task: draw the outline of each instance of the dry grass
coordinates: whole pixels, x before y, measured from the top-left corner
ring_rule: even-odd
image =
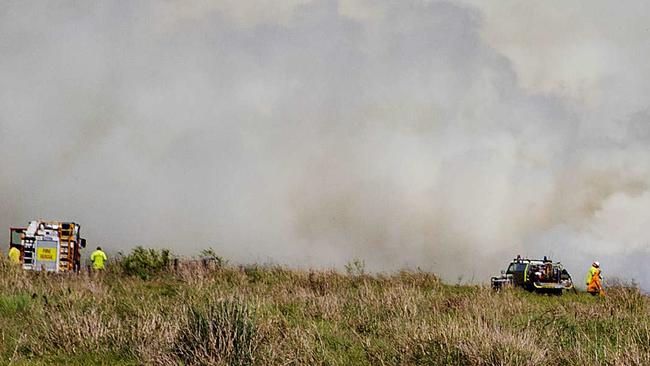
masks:
[[[581,364],[650,365],[650,299],[631,287],[610,288],[606,298],[594,298],[585,294],[572,294],[561,297],[540,296],[514,290],[495,293],[484,287],[443,285],[430,273],[404,272],[383,276],[371,276],[361,273],[345,275],[331,271],[296,271],[273,267],[205,267],[200,263],[184,262],[177,271],[170,269],[145,280],[124,274],[117,265],[101,276],[75,275],[42,275],[23,272],[0,260],[0,364],[115,364],[314,365],[577,365]]]

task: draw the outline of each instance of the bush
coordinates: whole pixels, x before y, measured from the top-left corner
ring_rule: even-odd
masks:
[[[349,276],[362,276],[366,274],[365,265],[365,261],[358,259],[352,259],[354,260],[348,262],[345,266],[346,272]]]
[[[140,277],[142,279],[148,279],[155,275],[167,270],[169,268],[172,258],[169,250],[165,249],[160,250],[148,249],[138,246],[128,255],[122,258],[120,265],[123,271],[128,275]]]
[[[217,268],[221,268],[226,265],[228,261],[223,258],[222,256],[218,255],[214,249],[213,248],[209,248],[201,251],[200,255],[204,265],[208,265],[206,264],[210,262],[216,263],[215,264]]]

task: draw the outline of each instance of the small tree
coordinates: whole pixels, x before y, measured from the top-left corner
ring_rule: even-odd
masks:
[[[207,264],[207,262],[213,262],[215,263],[217,267],[222,267],[227,264],[227,262],[223,257],[218,255],[215,250],[211,247],[210,248],[202,250],[200,254],[202,260]]]
[[[172,257],[168,249],[157,250],[152,248],[146,249],[141,246],[138,246],[132,250],[131,254],[127,255],[121,260],[120,265],[123,271],[128,275],[136,276],[144,279],[148,279],[155,275],[167,270],[171,262]]]

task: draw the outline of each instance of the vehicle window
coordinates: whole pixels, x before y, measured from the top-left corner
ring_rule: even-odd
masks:
[[[506,272],[507,274],[511,274],[514,273],[515,269],[515,263],[511,263],[508,268]]]
[[[16,230],[12,230],[11,233],[11,244],[20,245],[21,243],[21,232]]]
[[[524,272],[526,268],[526,264],[524,263],[517,263],[516,266],[515,270],[518,272]]]

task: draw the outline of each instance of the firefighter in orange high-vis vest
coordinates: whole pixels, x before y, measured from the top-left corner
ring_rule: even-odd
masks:
[[[598,295],[603,296],[604,292],[602,284],[602,280],[600,266],[598,261],[594,261],[588,273],[586,278],[587,292],[594,296]]]

